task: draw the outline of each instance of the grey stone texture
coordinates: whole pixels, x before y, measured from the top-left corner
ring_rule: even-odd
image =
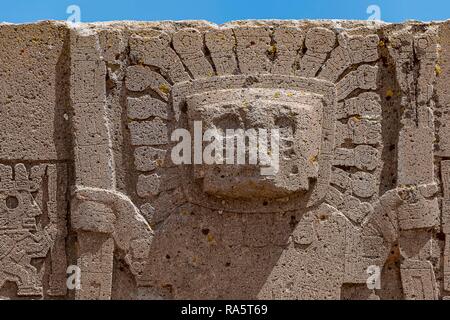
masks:
[[[0,24],[0,297],[14,299],[449,299],[450,287],[450,22],[389,24],[365,21],[275,21],[235,21],[221,26],[202,21],[168,22],[119,22],[69,25],[58,21],[22,25]],[[171,158],[173,130],[184,129],[194,134],[194,121],[201,121],[204,129],[279,129],[283,137],[280,147],[280,170],[272,176],[260,175],[260,165],[208,164],[175,164]],[[67,287],[70,265],[80,269],[80,288]]]

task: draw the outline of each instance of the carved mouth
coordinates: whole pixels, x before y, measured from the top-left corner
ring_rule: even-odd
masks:
[[[205,175],[203,179],[203,191],[208,194],[220,197],[226,197],[234,199],[240,198],[245,199],[261,198],[272,199],[283,198],[303,190],[293,187],[287,183],[281,184],[272,176],[262,176],[260,173],[259,167],[254,167],[251,175],[245,175],[245,169],[240,169],[234,170],[232,175],[219,174],[219,175],[213,173],[213,170],[209,170]]]

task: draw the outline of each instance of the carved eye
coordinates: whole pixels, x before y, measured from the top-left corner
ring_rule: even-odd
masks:
[[[242,123],[239,116],[237,114],[231,113],[227,113],[216,118],[213,122],[216,127],[216,128],[221,129],[224,133],[226,129],[237,129],[242,128]]]
[[[379,43],[379,37],[376,35],[371,35],[366,38],[366,45],[369,47],[377,47]]]
[[[283,133],[287,133],[294,134],[296,130],[296,122],[291,117],[285,116],[279,116],[281,117],[276,117],[275,122],[275,126],[280,129]]]
[[[15,196],[8,196],[5,200],[6,206],[10,209],[16,209],[18,207],[19,203],[19,201],[17,197]]]
[[[285,158],[291,159],[295,155],[294,144],[294,136],[296,129],[296,125],[295,121],[291,118],[287,116],[280,116],[275,118],[275,127],[278,127],[280,131],[280,147],[283,154]]]

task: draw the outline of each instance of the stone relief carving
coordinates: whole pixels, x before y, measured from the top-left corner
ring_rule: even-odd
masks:
[[[0,238],[0,287],[8,281],[16,283],[19,296],[46,296],[42,286],[49,287],[48,295],[67,297],[66,268],[69,261],[81,268],[81,289],[74,292],[75,299],[113,299],[121,296],[136,298],[220,298],[329,299],[366,298],[443,299],[450,291],[449,229],[450,177],[449,155],[445,153],[445,137],[438,113],[436,87],[440,50],[438,25],[426,25],[337,27],[334,23],[245,22],[216,26],[199,23],[162,25],[158,27],[83,25],[69,30],[69,80],[67,117],[71,131],[73,169],[52,161],[37,165],[7,162],[0,166]],[[177,143],[171,135],[178,129],[185,129],[193,139],[211,129],[224,134],[227,130],[278,129],[281,137],[279,170],[271,175],[261,175],[259,163],[213,163],[198,162],[175,164],[170,154]],[[50,259],[49,285],[42,285],[43,271],[31,264],[32,259]],[[381,288],[368,289],[369,267],[382,269]],[[77,246],[73,253],[66,253],[66,247]],[[46,213],[48,222],[36,218]],[[65,210],[66,195],[71,205]],[[197,122],[203,125],[197,133]]]
[[[74,131],[75,175],[76,182],[71,205],[71,215],[72,227],[76,230],[79,245],[78,262],[81,272],[80,288],[76,295],[76,299],[110,299],[112,292],[113,260],[115,249],[124,251],[124,259],[129,265],[131,272],[138,278],[142,272],[142,265],[149,254],[149,246],[152,236],[152,230],[130,199],[116,190],[114,160],[108,123],[105,112],[106,98],[106,88],[104,82],[106,67],[100,56],[99,39],[95,33],[84,30],[72,30],[71,35],[71,80],[71,93],[73,113],[71,120]],[[87,76],[79,83],[76,79],[78,72]]]
[[[64,199],[58,193],[64,194],[67,182],[65,169],[65,165],[47,164],[36,165],[28,168],[21,162],[14,165],[6,164],[0,164],[0,236],[1,240],[0,271],[0,284],[3,286],[7,280],[16,284],[18,296],[40,296],[44,294],[42,279],[44,271],[41,265],[37,268],[33,261],[42,260],[49,254],[52,260],[49,277],[48,294],[55,296],[64,296],[66,292],[65,280],[66,270],[65,253],[66,221]],[[48,223],[42,222],[44,214]]]

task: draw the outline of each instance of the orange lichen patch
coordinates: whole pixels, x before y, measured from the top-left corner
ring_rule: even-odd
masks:
[[[435,70],[436,76],[440,76],[440,75],[442,72],[442,67],[441,69],[440,65],[436,64],[435,66]]]
[[[358,115],[354,116],[350,118],[355,122],[357,122],[361,121],[362,117]]]
[[[210,233],[208,233],[207,238],[208,243],[212,244],[216,244],[216,242],[214,236]]]
[[[166,84],[162,84],[159,86],[159,90],[163,93],[167,95],[168,93],[169,95],[170,89]]]
[[[316,163],[318,158],[318,155],[313,155],[309,158],[309,162],[312,164]]]
[[[392,98],[394,95],[394,93],[392,89],[388,89],[386,92],[385,97],[388,99]]]
[[[271,45],[267,51],[269,55],[273,56],[277,53],[277,49],[276,45]]]
[[[186,215],[184,216],[189,215],[189,211],[185,209],[181,209],[183,210],[180,210],[180,215]]]
[[[381,39],[378,43],[379,48],[380,47],[384,47],[385,46],[385,42],[382,40]]]

